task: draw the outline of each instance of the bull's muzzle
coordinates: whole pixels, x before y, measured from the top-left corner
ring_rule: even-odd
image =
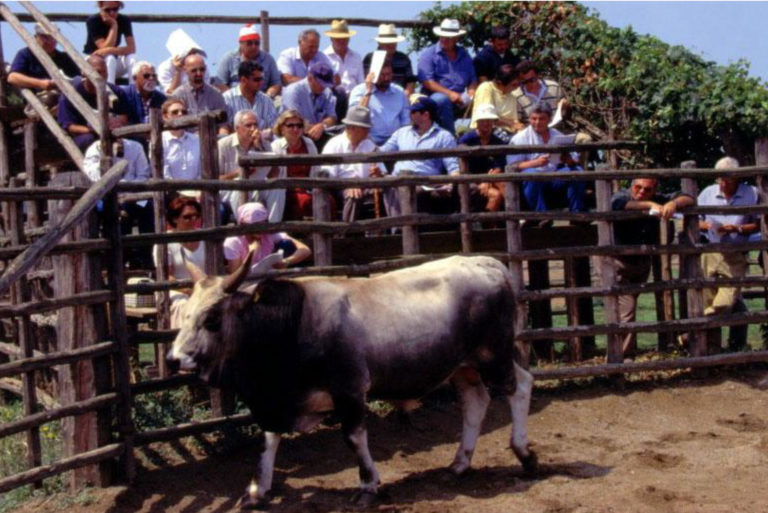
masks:
[[[172,355],[172,351],[169,351],[166,356],[166,362],[168,369],[172,374],[177,374],[180,369],[181,364],[180,360],[176,358]]]

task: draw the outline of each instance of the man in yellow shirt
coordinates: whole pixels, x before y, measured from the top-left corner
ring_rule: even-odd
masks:
[[[497,122],[497,128],[494,133],[507,143],[513,134],[525,127],[519,120],[517,102],[513,92],[519,85],[514,68],[510,65],[502,65],[493,80],[484,82],[477,89],[473,103],[472,118],[470,128],[475,129],[477,125],[477,117],[483,105],[492,104],[499,118]]]

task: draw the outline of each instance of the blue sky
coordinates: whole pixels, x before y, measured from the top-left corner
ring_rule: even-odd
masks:
[[[751,74],[768,80],[768,40],[765,36],[765,24],[768,19],[768,2],[584,2],[611,25],[621,27],[631,25],[639,33],[650,33],[672,44],[681,44],[711,60],[724,64],[746,57],[752,64]],[[128,1],[124,13],[161,14],[221,14],[244,15],[252,11],[257,18],[259,10],[266,9],[272,16],[357,17],[379,19],[414,19],[420,11],[432,6],[434,2],[389,2],[357,0],[353,2],[190,2]],[[215,64],[224,53],[236,47],[237,26],[217,24],[189,25],[182,26],[208,52],[210,64]],[[137,24],[135,28],[139,57],[157,63],[167,58],[165,42],[168,33],[177,28],[177,24]],[[276,56],[279,51],[295,44],[297,32],[303,27],[272,26],[271,31],[271,53]],[[95,1],[80,2],[35,2],[43,12],[67,12],[92,13],[96,11]],[[20,39],[7,24],[1,24],[4,59],[9,62],[23,45]],[[359,32],[352,40],[352,48],[363,54],[374,49],[375,28],[353,27]],[[60,29],[81,50],[85,39],[84,24],[59,22]],[[24,10],[15,2],[6,2],[16,13]],[[328,45],[327,37],[322,39],[321,49]]]

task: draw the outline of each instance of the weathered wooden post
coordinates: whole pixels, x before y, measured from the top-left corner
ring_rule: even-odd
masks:
[[[10,178],[10,172],[9,149],[8,145],[9,125],[4,118],[0,120],[0,188],[8,187]],[[5,65],[0,68],[0,108],[7,108],[7,87]],[[0,206],[3,218],[2,223],[2,228],[7,232],[9,228],[9,218],[10,212],[9,207],[9,203],[3,202]],[[2,39],[0,36],[0,62],[4,62]]]
[[[64,307],[58,311],[57,338],[58,350],[64,352],[93,345],[105,340],[106,331],[106,318],[104,305]],[[55,271],[53,285],[56,297],[68,297],[74,294],[104,289],[101,274],[102,265],[99,256],[94,253],[70,253],[52,256]],[[60,401],[63,406],[88,399],[107,392],[111,387],[109,362],[99,359],[93,361],[85,360],[69,365],[61,365],[58,370]],[[65,456],[69,457],[107,445],[111,437],[111,412],[107,409],[62,419],[62,428]],[[78,488],[86,485],[107,486],[111,480],[110,465],[102,464],[81,468],[72,472],[71,487]],[[85,240],[98,237],[98,221],[94,211],[77,227],[61,242]],[[91,184],[86,176],[79,172],[59,173],[52,182],[52,186],[72,186],[87,187]],[[50,200],[47,205],[52,225],[57,224],[72,207],[73,200]]]
[[[768,166],[768,138],[762,138],[755,141],[755,166],[762,167]],[[768,204],[768,175],[758,175],[756,181],[760,200],[760,204],[764,205]],[[762,241],[768,241],[768,214],[764,214],[760,216],[760,232]],[[768,277],[768,250],[763,250],[761,253],[763,265],[762,266],[763,276]],[[768,310],[768,288],[764,288],[764,301],[766,309]]]
[[[528,310],[526,302],[519,300],[519,296],[524,289],[523,268],[523,262],[516,257],[522,250],[521,228],[519,219],[507,219],[506,226],[507,251],[510,258],[508,266],[512,275],[512,288],[515,296],[514,329],[516,336],[527,328]],[[504,182],[505,192],[505,212],[517,214],[521,211],[520,204],[520,190],[517,182]],[[528,368],[530,364],[530,342],[525,342],[521,357],[524,368]],[[510,172],[508,166],[506,172]]]
[[[407,223],[402,225],[402,242],[404,255],[414,255],[420,253],[419,234],[418,225]],[[406,216],[411,215],[417,212],[417,202],[415,188],[417,186],[410,185],[398,186],[398,197],[400,205],[401,215]],[[411,171],[402,171],[399,176],[415,176]]]
[[[29,119],[25,121],[23,130],[24,136],[25,169],[26,181],[26,187],[31,189],[37,185],[38,177],[35,155],[37,148],[37,121]],[[30,227],[37,227],[41,226],[41,213],[38,200],[32,200],[27,203],[27,222]]]
[[[318,266],[323,266],[332,265],[332,246],[331,235],[317,232],[312,232],[313,248],[313,254],[314,264]],[[312,190],[312,198],[313,220],[318,223],[329,221],[331,216],[330,209],[329,193],[324,189],[320,187],[314,187]],[[319,171],[317,177],[322,178],[328,178],[329,174],[325,171]]]
[[[263,9],[260,13],[261,37],[261,50],[265,52],[269,53],[270,49],[270,43],[269,20],[269,12]]]
[[[611,203],[612,189],[611,180],[595,180],[597,211],[607,213],[612,211]],[[597,258],[599,265],[603,287],[608,288],[614,287],[617,281],[616,270],[612,256],[601,256]],[[623,359],[622,336],[615,334],[611,334],[607,336],[606,363],[622,363]],[[614,295],[607,295],[603,297],[605,323],[619,324],[618,296]],[[603,247],[610,247],[614,246],[613,224],[609,219],[598,221],[598,246]],[[603,171],[609,166],[601,166]]]
[[[471,253],[473,249],[472,232],[472,221],[461,221],[460,226],[461,241],[462,247],[462,252],[467,253]],[[470,186],[467,184],[458,184],[458,193],[460,201],[460,212],[463,214],[468,214],[471,212],[470,195]],[[468,162],[465,157],[459,158],[460,170],[460,174],[464,175],[468,174]]]

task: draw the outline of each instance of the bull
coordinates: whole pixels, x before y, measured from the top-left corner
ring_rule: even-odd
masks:
[[[510,405],[513,424],[510,445],[526,472],[534,473],[538,461],[527,440],[527,423],[533,380],[523,363],[523,347],[513,342],[513,296],[510,272],[499,262],[489,257],[456,256],[368,278],[267,279],[245,289],[240,288],[250,269],[250,255],[238,270],[225,277],[207,277],[198,269],[190,269],[196,282],[177,336],[167,357],[170,366],[196,372],[209,385],[233,390],[249,408],[265,436],[258,477],[247,490],[240,507],[246,508],[262,506],[269,502],[276,454],[282,433],[309,431],[332,411],[339,418],[344,440],[356,453],[360,479],[359,500],[366,503],[375,497],[381,480],[369,450],[365,424],[366,400],[373,398],[399,403],[417,400],[449,379],[457,389],[462,408],[463,429],[459,446],[449,470],[458,475],[468,470],[490,398],[486,383],[504,391]]]

